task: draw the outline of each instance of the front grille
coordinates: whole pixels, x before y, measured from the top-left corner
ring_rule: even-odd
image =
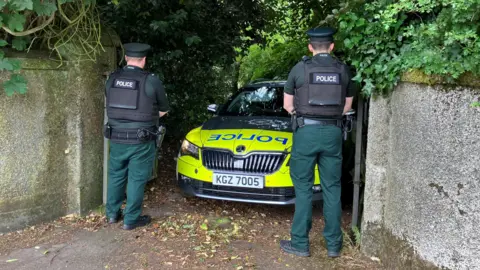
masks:
[[[269,174],[278,170],[283,162],[286,156],[284,153],[255,153],[244,157],[240,156],[234,156],[232,152],[223,150],[216,150],[206,149],[202,151],[202,161],[204,166],[210,170],[214,170],[232,172],[257,173],[260,174]]]

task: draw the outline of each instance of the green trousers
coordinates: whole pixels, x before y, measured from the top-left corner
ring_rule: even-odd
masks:
[[[107,195],[106,212],[107,218],[114,218],[120,213],[120,209],[125,197],[125,190],[127,195],[127,200],[126,207],[124,211],[124,224],[130,225],[135,223],[142,211],[142,207],[144,195],[144,190],[145,186],[152,174],[156,148],[155,141],[150,141],[146,143],[130,145],[128,144],[110,143],[110,153],[109,158]]]
[[[341,217],[342,213],[341,204],[341,179],[342,157],[342,133],[341,129],[335,126],[308,125],[297,129],[293,136],[292,154],[290,164],[290,174],[294,185],[296,198],[295,205],[295,210],[291,232],[291,239],[293,247],[304,251],[309,250],[309,233],[311,229],[312,219],[312,201],[315,164],[319,166],[320,181],[323,194],[323,208],[325,224],[323,234],[329,251],[340,251],[342,246],[343,238],[341,227]]]

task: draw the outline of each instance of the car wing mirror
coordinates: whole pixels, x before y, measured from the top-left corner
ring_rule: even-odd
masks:
[[[219,105],[215,104],[210,104],[209,106],[208,104],[207,110],[210,112],[216,113],[218,111]]]

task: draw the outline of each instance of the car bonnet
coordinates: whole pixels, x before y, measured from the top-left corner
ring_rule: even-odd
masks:
[[[228,149],[232,151],[236,154],[243,154],[255,151],[289,151],[292,143],[292,134],[290,122],[289,118],[273,117],[214,117],[205,123],[200,130],[200,140],[204,148],[217,148]]]

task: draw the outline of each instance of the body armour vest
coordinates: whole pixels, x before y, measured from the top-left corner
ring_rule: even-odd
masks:
[[[109,119],[122,120],[127,120],[137,122],[145,122],[152,121],[156,118],[153,114],[154,99],[147,96],[145,89],[146,80],[149,74],[148,72],[142,71],[133,72],[129,71],[120,70],[113,73],[110,87],[107,92],[107,114]]]
[[[345,74],[345,66],[335,60],[330,63],[322,64],[307,58],[304,62],[304,82],[302,86],[295,91],[294,105],[297,115],[302,116],[337,118],[341,117],[344,109],[346,94],[346,83],[341,81],[346,79]]]

